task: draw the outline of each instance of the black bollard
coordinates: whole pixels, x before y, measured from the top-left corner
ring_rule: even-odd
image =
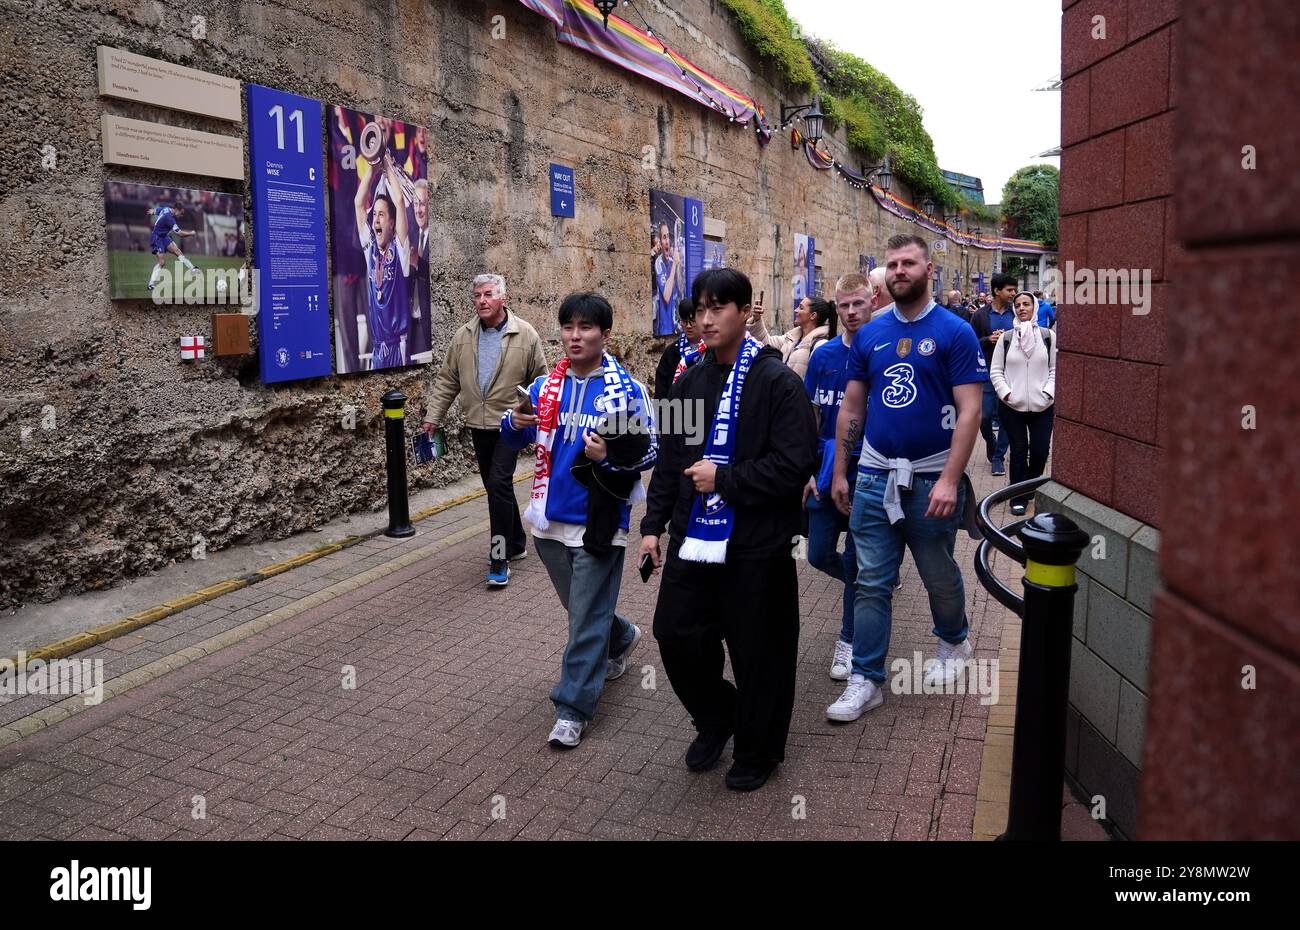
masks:
[[[406,442],[404,428],[404,407],[406,398],[399,389],[391,389],[382,396],[385,420],[386,460],[389,525],[384,535],[395,538],[406,538],[415,534],[414,526],[410,525],[406,465]]]
[[[1090,538],[1069,519],[1059,514],[1046,513],[1037,515],[1018,531],[1025,550],[1024,598],[1009,809],[1006,831],[1000,840],[1060,841],[1060,831],[1074,595],[1077,590],[1074,566]]]

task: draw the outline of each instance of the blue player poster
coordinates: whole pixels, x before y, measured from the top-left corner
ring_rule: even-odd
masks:
[[[262,382],[273,383],[327,375],[331,372],[330,333],[325,245],[324,171],[321,133],[322,106],[319,101],[250,83],[247,90],[250,127],[250,157],[254,222],[254,252],[257,269],[259,350]]]
[[[332,105],[328,117],[331,206],[331,250],[333,274],[336,371],[341,374],[425,364],[432,361],[431,322],[430,254],[437,249],[430,224],[429,143],[427,128],[399,119]]]
[[[698,200],[651,189],[649,193],[650,211],[652,310],[652,333],[656,336],[672,335],[677,329],[677,305],[680,300],[689,298],[690,290],[695,278],[704,267],[703,204]]]
[[[794,235],[794,262],[792,280],[792,310],[797,310],[804,298],[816,296],[816,268],[815,237],[800,233]]]

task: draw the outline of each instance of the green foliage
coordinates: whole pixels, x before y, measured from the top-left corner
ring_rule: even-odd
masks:
[[[888,137],[884,122],[877,110],[862,95],[854,93],[842,98],[824,91],[821,96],[821,106],[826,115],[826,124],[833,129],[844,125],[848,143],[869,160],[877,163],[888,150]]]
[[[915,98],[901,91],[889,78],[862,59],[823,40],[803,36],[800,27],[790,18],[781,0],[719,0],[731,12],[745,41],[763,58],[774,63],[782,77],[795,88],[812,93],[820,92],[827,125],[832,130],[843,127],[849,144],[863,160],[878,164],[887,154],[893,174],[907,184],[922,202],[928,197],[950,212],[963,205],[961,197],[943,178],[935,156],[933,142],[922,121],[922,110]],[[989,214],[986,221],[995,222],[997,218]],[[973,209],[983,209],[979,204],[969,204]]]
[[[1003,189],[1002,208],[1012,226],[1011,234],[1018,238],[1040,240],[1051,248],[1057,247],[1059,232],[1059,171],[1055,166],[1042,164],[1023,167],[1012,174]]]
[[[753,49],[762,57],[773,62],[782,76],[796,88],[814,92],[819,88],[812,61],[802,41],[800,28],[790,18],[781,0],[721,0],[722,5],[733,14],[741,34]]]
[[[825,90],[836,103],[835,111],[827,110],[831,129],[843,124],[850,144],[868,159],[877,161],[888,152],[893,173],[910,186],[920,200],[931,196],[939,206],[950,209],[958,207],[959,195],[943,180],[934,152],[932,139],[923,126],[922,110],[915,98],[899,89],[889,78],[862,59],[823,40],[808,37],[806,44],[823,69]]]
[[[981,222],[988,225],[998,224],[1001,218],[1000,212],[989,208],[986,204],[980,203],[964,192],[959,192],[960,203],[959,207],[965,214],[967,220]]]

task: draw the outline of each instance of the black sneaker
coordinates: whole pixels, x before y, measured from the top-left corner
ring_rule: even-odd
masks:
[[[732,733],[728,731],[710,733],[703,731],[699,732],[696,738],[687,749],[685,760],[688,769],[694,772],[701,772],[713,768],[719,760]]]
[[[764,785],[776,767],[776,763],[760,766],[735,763],[725,776],[725,784],[728,789],[745,792],[756,790]]]

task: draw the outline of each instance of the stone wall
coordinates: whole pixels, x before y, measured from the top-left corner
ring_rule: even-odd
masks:
[[[815,235],[826,280],[857,268],[859,254],[883,255],[883,241],[914,226],[879,209],[869,195],[811,167],[781,136],[762,149],[754,134],[685,98],[555,40],[553,26],[518,3],[357,0],[353,2],[192,0],[181,13],[159,3],[105,1],[94,5],[42,4],[38,31],[10,4],[0,14],[6,56],[0,75],[12,112],[7,143],[0,152],[0,236],[6,257],[0,272],[0,607],[103,585],[189,557],[197,538],[209,549],[292,534],[345,513],[383,505],[384,483],[379,395],[394,385],[407,392],[411,419],[419,415],[431,368],[328,378],[268,387],[258,379],[256,358],[180,363],[178,336],[209,332],[208,309],[108,300],[102,181],[110,178],[248,193],[246,183],[101,165],[98,116],[104,112],[224,133],[229,124],[97,97],[95,47],[102,44],[427,125],[431,144],[434,357],[441,357],[456,324],[469,317],[468,282],[477,271],[498,270],[508,277],[512,306],[539,329],[557,358],[554,312],[560,297],[576,288],[602,290],[617,308],[615,350],[647,381],[664,341],[649,338],[648,190],[657,188],[703,199],[706,215],[726,223],[727,257],[772,296],[786,293],[794,233]],[[709,0],[684,0],[667,9],[647,0],[640,5],[658,33],[720,79],[753,95],[774,115],[782,102],[798,102],[743,43],[725,11]],[[576,168],[577,218],[563,221],[549,215],[548,164],[553,160]],[[453,457],[412,477],[415,487],[447,483],[471,470],[467,436],[452,435]],[[991,273],[993,252],[975,250],[970,270]],[[57,168],[43,169],[39,152],[47,142],[57,147]],[[206,39],[192,40],[192,15],[205,17]],[[492,17],[504,16],[505,37],[493,38]],[[654,147],[655,168],[643,169],[644,146]],[[349,408],[356,408],[355,429],[344,428]]]

